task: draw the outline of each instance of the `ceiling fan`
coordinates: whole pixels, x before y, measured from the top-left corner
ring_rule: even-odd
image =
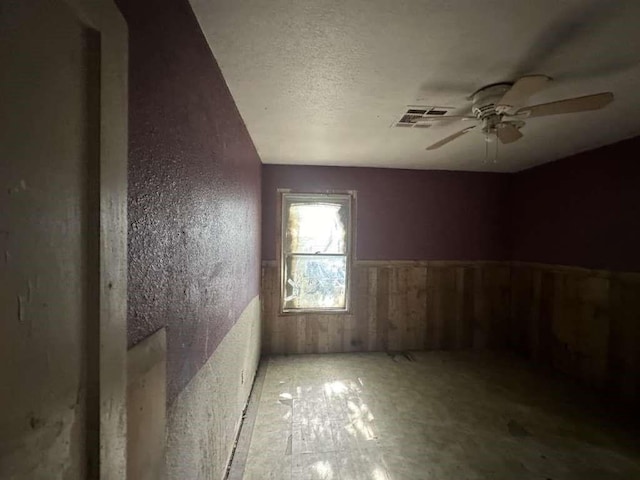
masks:
[[[472,101],[472,116],[459,115],[425,116],[413,119],[416,122],[431,122],[456,120],[477,122],[476,123],[442,139],[426,148],[428,150],[435,150],[461,137],[470,131],[479,127],[484,134],[487,141],[497,138],[502,144],[511,144],[524,136],[519,130],[525,125],[525,121],[529,118],[588,111],[601,109],[613,101],[614,97],[613,93],[606,92],[560,100],[548,103],[533,105],[527,105],[528,98],[547,87],[552,79],[545,75],[527,75],[520,78],[513,83],[498,83],[486,86],[473,93],[468,99]]]

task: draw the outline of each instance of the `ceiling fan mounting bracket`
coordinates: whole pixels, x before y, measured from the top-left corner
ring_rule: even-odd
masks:
[[[481,87],[466,98],[471,101],[475,101],[476,96],[482,92],[491,91],[496,87],[500,87],[502,92],[508,91],[514,84],[514,82],[497,82]]]

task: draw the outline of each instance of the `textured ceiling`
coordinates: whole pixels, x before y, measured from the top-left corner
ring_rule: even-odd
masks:
[[[640,0],[526,0],[355,0],[313,1],[291,0],[190,0],[263,162],[278,164],[330,165],[462,170],[515,171],[640,134],[640,27]],[[529,119],[522,131],[526,137],[512,145],[499,145],[497,163],[492,150],[487,162],[483,135],[472,132],[436,151],[424,151],[428,145],[466,126],[456,123],[423,129],[391,127],[409,104],[451,106],[462,111],[470,106],[466,97],[476,89],[494,82],[515,80],[520,74],[542,73],[554,77],[552,87],[532,97],[531,104],[611,90],[617,99],[602,111]]]

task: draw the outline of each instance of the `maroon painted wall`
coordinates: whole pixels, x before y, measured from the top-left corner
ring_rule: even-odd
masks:
[[[580,154],[512,175],[511,214],[511,227],[512,256],[513,260],[578,266],[600,269],[623,271],[640,271],[640,155],[640,137]]]
[[[262,256],[264,260],[276,259],[277,215],[277,188],[288,188],[306,192],[316,192],[330,190],[357,190],[357,232],[356,258],[364,260],[508,260],[505,226],[507,216],[508,175],[485,173],[358,168],[264,165],[263,171],[262,203],[263,207]]]
[[[228,89],[187,0],[162,0],[151,3],[140,0],[118,0],[129,27],[129,277],[128,338],[131,346],[163,326],[168,326],[168,400],[172,401],[208,358],[254,296],[259,294],[260,188],[260,161]]]

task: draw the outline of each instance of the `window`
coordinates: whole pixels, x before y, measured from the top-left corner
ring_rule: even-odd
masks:
[[[348,310],[351,255],[351,221],[353,196],[349,194],[306,194],[282,193],[281,269],[281,304],[283,312],[310,311],[330,311],[343,312]]]

